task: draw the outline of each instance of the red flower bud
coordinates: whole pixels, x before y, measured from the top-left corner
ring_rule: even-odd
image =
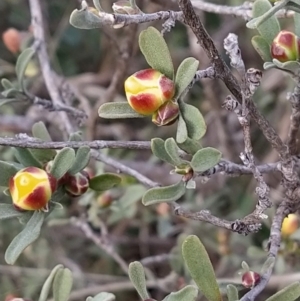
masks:
[[[175,122],[179,115],[179,108],[178,104],[172,101],[168,101],[159,108],[152,116],[152,122],[159,126],[171,125],[172,124]]]
[[[147,69],[139,71],[127,78],[125,82],[125,88],[126,96],[130,106],[137,112],[143,115],[151,115],[157,111],[162,105],[173,97],[175,92],[175,85],[173,81],[158,71],[153,69]]]
[[[50,201],[52,194],[56,189],[57,185],[57,180],[52,176],[45,171],[36,167],[28,167],[23,169],[16,173],[14,177],[10,178],[9,184],[9,188],[14,206],[18,209],[25,210],[34,210],[47,209],[48,202]]]
[[[19,52],[20,51],[21,41],[21,35],[19,31],[17,29],[13,28],[8,28],[2,35],[2,39],[4,44],[10,52],[14,53],[14,54]]]
[[[69,175],[66,182],[64,187],[66,191],[69,195],[74,197],[79,196],[83,194],[88,190],[89,186],[89,176],[87,172],[83,171],[81,171],[74,175]]]
[[[253,271],[249,271],[245,273],[244,273],[242,277],[242,284],[247,288],[251,288],[255,286],[260,280],[260,278],[261,278],[259,274]]]
[[[279,60],[280,62],[295,61],[299,59],[300,53],[300,39],[293,33],[285,30],[281,30],[278,34],[273,41],[271,45],[271,54],[273,58]]]

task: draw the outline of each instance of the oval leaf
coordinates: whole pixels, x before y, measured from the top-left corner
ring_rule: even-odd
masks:
[[[295,11],[294,16],[294,21],[295,33],[299,38],[300,36],[300,13],[296,13]]]
[[[101,118],[112,119],[134,118],[143,118],[146,116],[139,114],[133,110],[127,102],[113,102],[111,103],[106,103],[100,106],[98,112],[98,113]]]
[[[89,297],[85,300],[88,301],[114,301],[115,299],[115,295],[114,295],[110,293],[104,292],[102,292],[98,294],[94,297]]]
[[[36,240],[39,236],[43,222],[45,217],[44,213],[36,210],[25,227],[13,240],[8,247],[5,253],[5,261],[9,264],[14,264],[15,262],[23,251],[26,248]]]
[[[199,65],[199,61],[192,57],[189,57],[182,61],[178,68],[175,79],[176,90],[175,94],[174,99],[177,99],[179,97],[192,81],[197,71]]]
[[[164,298],[163,301],[195,301],[198,294],[198,290],[195,286],[189,285],[177,292],[173,292]]]
[[[0,99],[0,107],[6,104],[17,102],[21,101],[15,98],[6,98],[4,99]]]
[[[270,11],[275,9],[275,5],[273,8],[269,0],[256,0],[253,4],[252,10],[252,14],[254,18],[254,19],[247,23],[247,27],[252,29],[254,25],[258,30],[260,34],[266,41],[270,46],[272,42],[280,30],[280,25],[278,20],[274,15],[261,17],[263,15],[267,13],[268,13],[268,15],[272,13],[272,11]],[[265,21],[261,23],[260,23],[262,19],[262,17]]]
[[[57,272],[61,269],[63,269],[63,265],[59,264],[60,265],[55,266],[52,270],[50,274],[47,278],[43,285],[38,301],[47,301],[48,299],[49,294],[52,286],[52,283]]]
[[[270,46],[262,36],[254,36],[251,40],[251,42],[254,48],[265,62],[271,62],[272,60],[270,49]]]
[[[165,141],[160,138],[153,138],[151,141],[151,149],[153,154],[160,159],[174,166],[176,166],[176,160],[175,162],[167,152],[165,148]]]
[[[165,144],[165,149],[168,154],[172,159],[172,160],[175,164],[173,165],[178,166],[179,166],[187,162],[183,160],[179,157],[179,149],[174,139],[173,138],[169,138],[165,141],[164,146]]]
[[[40,139],[43,141],[50,142],[52,141],[52,139],[45,125],[41,120],[40,122],[33,123],[32,129],[32,133],[33,137]]]
[[[14,86],[8,79],[4,78],[2,78],[1,83],[4,89],[4,90],[8,90],[9,89],[14,88]]]
[[[0,171],[1,169],[0,176],[0,186],[4,187],[8,187],[9,183],[9,179],[15,175],[22,167],[20,168],[16,167],[16,165],[15,164],[2,161],[0,161]]]
[[[86,146],[81,146],[83,147],[79,147],[76,153],[75,161],[69,171],[69,173],[74,175],[82,170],[88,165],[90,158],[90,147]]]
[[[70,141],[83,141],[82,134],[82,132],[78,131],[80,132],[75,132],[71,134],[70,133],[69,140]]]
[[[58,271],[55,276],[53,283],[53,291],[54,301],[68,301],[70,293],[72,288],[73,282],[72,272],[69,269],[66,268],[58,270]]]
[[[141,263],[136,261],[137,262],[134,262],[130,263],[128,271],[129,277],[136,290],[142,299],[143,300],[145,300],[149,298],[149,295],[147,291],[145,276],[144,269]]]
[[[238,291],[236,287],[234,285],[230,284],[226,286],[227,291],[228,301],[235,301],[239,300]]]
[[[186,124],[187,129],[188,137],[194,140],[198,140],[202,138],[206,132],[206,124],[204,119],[200,111],[195,107],[187,104],[182,101],[180,103],[179,101],[180,112]],[[177,141],[181,143],[185,141]]]
[[[198,172],[202,172],[207,170],[215,166],[220,160],[222,155],[220,151],[216,149],[209,147],[202,149],[198,151],[197,152],[193,157],[190,164],[194,171]]]
[[[12,204],[0,204],[0,220],[8,219],[10,218],[19,217],[23,215],[23,212],[19,211],[16,210]]]
[[[36,51],[32,48],[28,48],[24,50],[19,56],[16,63],[16,71],[18,82],[20,87],[22,87],[22,90],[25,91],[24,79],[24,75],[27,67],[35,52]]]
[[[176,139],[177,143],[184,143],[188,138],[188,133],[187,126],[184,119],[183,118],[180,113],[177,127]]]
[[[36,159],[30,151],[29,149],[23,148],[19,148],[17,147],[13,150],[15,150],[15,156],[18,162],[22,164],[24,167],[33,166],[40,168],[42,168],[42,164]]]
[[[117,185],[119,185],[121,181],[121,177],[118,176],[118,175],[111,173],[107,173],[100,175],[96,176],[90,180],[89,185],[90,188],[96,191],[103,191],[108,190],[112,188]]]
[[[274,266],[275,262],[275,258],[273,257],[268,257],[266,261],[264,263],[261,269],[261,270],[260,274],[262,275],[264,274]]]
[[[160,187],[156,187],[149,190],[144,194],[142,201],[142,203],[146,206],[158,203],[165,202],[172,202],[177,200],[184,195],[186,189],[185,188],[185,182],[181,181],[171,186]]]
[[[170,53],[166,42],[160,32],[156,28],[152,27],[148,27],[148,28],[140,33],[139,39],[139,43],[140,49],[144,56],[148,64],[154,69],[159,71],[170,79],[174,79],[174,68]]]
[[[179,148],[180,148],[186,152],[188,154],[194,155],[196,152],[202,148],[199,142],[191,139],[189,138],[188,138],[182,143],[178,143]]]
[[[296,283],[293,283],[279,291],[275,294],[266,300],[267,301],[293,301],[300,297],[300,283],[298,282],[294,282]]]
[[[197,236],[193,235],[189,235],[184,241],[182,247],[182,251],[183,257],[188,269],[191,276],[200,290],[206,298],[210,301],[221,301],[222,299],[216,279],[212,265],[209,257],[207,253],[205,248]]]
[[[67,147],[66,147],[62,149],[62,150],[58,152],[53,161],[53,164],[51,168],[50,172],[54,177],[58,179],[65,175],[73,164],[74,164],[75,158],[75,153],[74,149]]]
[[[82,4],[82,6],[80,10],[75,9],[71,14],[70,17],[69,21],[71,25],[77,28],[82,29],[91,29],[98,28],[102,27],[102,22],[103,20],[101,18],[98,14],[97,15],[98,11],[92,8],[87,7],[86,5]]]
[[[278,68],[283,69],[289,71],[290,71],[295,74],[298,74],[300,67],[300,63],[296,61],[288,61],[283,63],[276,59],[273,59],[273,62]]]

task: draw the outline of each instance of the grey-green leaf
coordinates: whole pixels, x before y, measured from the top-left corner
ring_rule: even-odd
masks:
[[[261,269],[260,274],[262,275],[264,274],[274,266],[275,262],[275,258],[273,257],[268,257],[266,261],[264,263]]]
[[[76,9],[71,13],[69,21],[71,25],[77,28],[82,29],[93,29],[102,27],[102,23],[103,21],[99,15],[98,16],[98,12],[96,9],[92,8],[82,5],[82,8],[79,10]]]
[[[239,300],[238,291],[236,287],[234,285],[230,284],[226,286],[227,291],[228,301],[235,301]]]
[[[271,62],[272,60],[270,49],[270,46],[262,36],[256,35],[258,36],[254,36],[251,40],[251,42],[254,48],[265,62]]]
[[[145,300],[149,298],[149,295],[147,291],[145,276],[144,269],[141,263],[136,261],[131,263],[130,263],[128,271],[129,277],[131,281],[138,293],[142,299],[143,300]]]
[[[185,188],[185,182],[181,181],[171,186],[159,187],[155,187],[151,189],[148,190],[144,195],[142,201],[142,203],[146,206],[152,205],[157,203],[166,202],[172,202],[177,200],[184,195],[186,189]]]
[[[197,71],[199,65],[199,61],[192,57],[189,57],[182,61],[177,70],[175,80],[176,90],[175,94],[174,99],[177,99],[179,97],[192,81]]]
[[[24,83],[24,75],[27,67],[35,52],[36,51],[32,48],[28,48],[24,50],[19,56],[16,63],[16,72],[18,80],[19,86],[22,87],[22,91],[25,91],[26,89]]]
[[[181,114],[186,124],[187,129],[188,137],[194,140],[198,140],[202,138],[206,132],[206,128],[207,128],[205,121],[201,113],[197,108],[182,101],[180,101],[179,104]],[[177,141],[181,143],[185,141]]]
[[[200,150],[194,155],[191,161],[191,166],[194,171],[198,172],[202,172],[207,170],[215,166],[220,160],[222,155],[220,151],[216,149],[209,147]]]
[[[16,147],[14,150],[15,152],[15,156],[18,162],[22,164],[25,167],[32,166],[40,168],[42,168],[42,164],[35,158],[30,150],[25,148],[20,148]]]
[[[300,70],[300,63],[296,61],[288,61],[283,63],[276,59],[273,59],[273,62],[278,68],[289,71],[295,74],[295,75],[298,74],[299,70]]]
[[[58,270],[58,271],[55,276],[53,283],[53,291],[54,301],[68,301],[70,293],[72,288],[73,282],[72,272],[69,269],[66,268]]]
[[[168,154],[172,159],[172,160],[175,164],[173,165],[178,166],[179,166],[187,162],[183,160],[182,160],[179,155],[179,152],[180,150],[175,141],[173,138],[168,138],[165,142],[165,149]]]
[[[193,155],[199,150],[202,148],[199,142],[191,139],[189,138],[188,138],[182,143],[178,143],[179,148],[181,148],[183,150],[187,153]]]
[[[13,84],[8,79],[4,78],[2,78],[1,83],[3,87],[5,90],[9,89],[14,88]]]
[[[113,102],[111,103],[106,103],[100,106],[98,112],[98,113],[101,118],[112,119],[136,118],[144,118],[145,116],[140,114],[133,110],[127,102]]]
[[[34,123],[32,127],[32,133],[33,137],[40,139],[43,141],[50,142],[52,141],[52,139],[45,125],[42,121],[41,121]]]
[[[75,161],[69,171],[69,173],[74,175],[82,170],[88,165],[90,158],[90,147],[86,146],[83,146],[79,147],[76,153]]]
[[[188,269],[191,276],[200,290],[206,298],[210,301],[221,301],[222,299],[211,262],[205,248],[197,236],[193,235],[189,235],[184,241],[182,247],[182,251],[183,257]]]
[[[85,300],[88,301],[114,301],[115,299],[115,295],[111,294],[113,293],[102,292],[93,297],[89,297]]]
[[[74,149],[67,147],[64,148],[58,152],[53,161],[53,164],[51,168],[50,172],[54,177],[58,179],[65,175],[74,163],[75,159],[75,153]]]
[[[160,138],[153,138],[151,141],[151,149],[153,154],[160,159],[174,166],[176,166],[176,163],[168,153],[165,148],[165,141]]]
[[[195,301],[198,294],[198,290],[195,286],[189,285],[187,285],[179,291],[177,292],[173,292],[171,293],[162,300],[164,301]]]
[[[300,36],[300,13],[296,13],[295,11],[294,16],[294,21],[295,33],[299,38]]]
[[[50,274],[47,278],[43,285],[38,301],[47,301],[48,299],[49,294],[52,287],[52,284],[55,276],[57,272],[61,269],[63,269],[63,265],[59,264],[60,265],[55,266],[52,270]]]
[[[140,33],[139,39],[139,43],[140,49],[144,56],[148,64],[154,69],[159,71],[170,79],[174,79],[174,68],[170,53],[167,44],[162,35],[156,28],[152,27],[148,27],[148,28]]]
[[[15,164],[2,161],[0,161],[0,171],[1,169],[0,176],[0,186],[4,187],[8,187],[9,183],[9,179],[12,177],[20,170]]]
[[[4,99],[0,99],[0,107],[4,105],[9,104],[14,102],[18,102],[21,101],[15,98],[6,98]]]
[[[44,212],[36,211],[34,213],[25,227],[12,241],[8,247],[5,253],[5,261],[9,264],[14,264],[15,262],[23,251],[26,248],[36,240],[39,236],[41,229],[45,216]]]
[[[267,42],[270,45],[280,30],[280,25],[278,19],[273,15],[267,18],[265,17],[267,16],[262,17],[260,17],[266,13],[270,14],[274,8],[268,0],[256,0],[253,5],[252,10],[252,14],[254,18],[254,19],[247,23],[247,27],[252,28],[253,28],[253,26],[257,27],[258,30],[260,34]],[[262,24],[261,22],[262,18],[266,20]]]
[[[267,299],[266,301],[293,301],[300,297],[300,281],[299,283],[298,281],[293,283],[279,291],[275,294]]]
[[[188,139],[188,132],[186,123],[181,114],[179,116],[177,127],[176,140],[178,144],[183,143]]]
[[[16,210],[12,204],[0,204],[0,220],[8,219],[10,218],[19,217],[23,215],[23,212],[19,211]]]
[[[71,133],[69,137],[69,141],[83,141],[82,132],[78,132],[80,131],[72,133]]]
[[[94,190],[97,191],[103,191],[108,190],[112,188],[117,185],[119,185],[121,181],[121,177],[118,176],[118,175],[111,173],[104,173],[106,174],[99,175],[92,178],[89,183],[89,187]]]

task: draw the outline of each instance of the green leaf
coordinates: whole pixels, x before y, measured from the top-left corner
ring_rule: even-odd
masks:
[[[245,25],[249,28],[253,28],[257,27],[258,30],[260,34],[266,41],[270,46],[272,42],[280,30],[280,25],[277,18],[273,15],[272,14],[275,8],[276,9],[280,7],[276,6],[272,7],[271,3],[267,0],[256,0],[253,4],[252,10],[252,14],[254,19],[249,22]],[[264,19],[263,23],[260,22]],[[263,17],[261,16],[264,15]]]
[[[106,103],[100,106],[98,112],[98,113],[101,118],[112,119],[136,118],[144,118],[145,116],[140,114],[133,110],[127,102],[113,102],[111,103]]]
[[[51,168],[50,172],[54,177],[58,179],[65,175],[74,163],[75,159],[75,153],[74,149],[67,147],[64,148],[58,152],[53,161],[53,164]]]
[[[69,21],[71,25],[77,28],[82,29],[88,29],[101,28],[103,20],[102,19],[99,15],[97,10],[93,8],[91,8],[83,4],[82,5],[80,10],[75,9],[75,10],[71,13]]]
[[[115,299],[115,295],[114,295],[110,293],[104,292],[102,292],[98,294],[94,297],[89,297],[85,300],[88,301],[114,301]]]
[[[75,132],[71,134],[70,133],[69,140],[70,141],[83,141],[82,136],[82,132]]]
[[[15,147],[14,152],[14,154],[18,162],[22,164],[24,167],[33,166],[40,168],[42,168],[42,164],[34,157],[30,150],[25,148],[21,148]]]
[[[183,150],[187,153],[193,155],[199,150],[202,148],[199,142],[191,139],[189,138],[188,138],[182,143],[178,143],[179,148],[181,148]]]
[[[300,13],[296,13],[295,11],[294,16],[294,21],[295,33],[299,38],[300,36]]]
[[[82,170],[88,165],[90,158],[90,147],[86,146],[83,146],[79,147],[76,153],[75,161],[69,171],[70,174],[74,175]]]
[[[148,190],[144,195],[142,201],[142,203],[146,206],[152,205],[157,203],[166,202],[172,202],[177,200],[184,195],[186,189],[185,188],[185,182],[181,181],[171,186],[159,187],[155,187],[151,189]]]
[[[182,61],[178,68],[175,79],[176,90],[175,94],[174,99],[176,99],[181,96],[183,92],[188,86],[192,81],[197,71],[199,65],[199,61],[192,57],[189,57]]]
[[[44,213],[39,211],[35,211],[28,223],[26,225],[24,229],[15,237],[8,247],[5,253],[5,261],[9,264],[14,264],[15,262],[23,251],[26,248],[36,240],[39,236],[43,222],[45,217]]]
[[[194,171],[198,172],[202,172],[207,170],[215,166],[220,160],[222,155],[220,151],[216,149],[209,147],[200,150],[194,155],[191,161],[191,166]]]
[[[179,291],[177,292],[173,292],[171,293],[162,300],[164,301],[195,301],[198,294],[198,290],[195,286],[189,285],[187,285]]]
[[[118,175],[111,173],[104,173],[106,174],[99,175],[92,178],[89,183],[89,187],[94,190],[97,191],[103,191],[108,190],[112,188],[117,185],[119,185],[121,181],[121,177],[118,176]]]
[[[178,144],[183,143],[188,140],[188,132],[186,123],[181,114],[179,116],[177,127],[176,140]]]
[[[149,298],[149,295],[147,291],[145,276],[144,269],[141,263],[136,261],[131,263],[130,263],[128,271],[129,277],[136,290],[142,299],[143,300],[145,300]]]
[[[278,68],[289,71],[295,74],[295,75],[298,74],[299,70],[300,70],[300,63],[296,61],[288,61],[283,63],[276,59],[273,59],[273,62]]]
[[[52,270],[50,274],[47,278],[43,285],[38,301],[47,301],[48,299],[49,294],[52,286],[52,283],[57,272],[61,269],[63,269],[63,265],[59,264],[60,265],[55,266]]]
[[[34,123],[32,127],[32,133],[33,137],[40,139],[43,141],[50,142],[52,141],[52,139],[45,125],[42,121],[41,121]]]
[[[182,251],[183,257],[188,269],[191,276],[200,290],[206,298],[210,301],[221,301],[222,299],[216,279],[212,265],[209,257],[207,253],[205,248],[197,236],[193,235],[189,235],[185,240],[182,246]]]
[[[299,283],[298,281],[293,283],[279,291],[275,294],[267,299],[266,301],[293,301],[300,297],[300,281]]]
[[[172,160],[175,164],[173,165],[178,166],[179,166],[185,163],[187,163],[187,161],[182,160],[179,156],[179,150],[180,150],[175,141],[173,138],[169,138],[164,142],[165,149],[168,154],[172,159]]]
[[[165,148],[165,141],[160,138],[155,138],[151,139],[151,149],[153,154],[160,159],[174,166],[176,166],[176,161],[174,161],[170,155],[167,152]]]
[[[24,83],[24,77],[26,69],[30,61],[35,53],[35,50],[32,48],[28,48],[24,50],[19,56],[16,63],[16,72],[19,85],[22,89],[22,91],[26,91],[26,89]]]
[[[251,42],[254,48],[265,62],[271,62],[272,60],[270,49],[270,46],[262,36],[256,35],[258,36],[254,36],[251,40]]]
[[[0,162],[0,171],[1,169],[0,176],[0,186],[4,187],[8,187],[9,183],[9,179],[15,175],[20,169],[15,164],[7,162],[1,161]]]
[[[1,83],[4,89],[4,90],[8,90],[9,89],[14,88],[14,86],[8,79],[4,78],[2,78]]]
[[[269,269],[273,267],[275,263],[275,258],[273,257],[268,257],[266,261],[264,263],[261,269],[261,270],[260,274],[262,275],[266,273]]]
[[[21,101],[15,98],[6,98],[4,99],[0,99],[0,107],[4,105],[9,104],[14,102],[18,102]]]
[[[227,291],[228,301],[235,301],[239,300],[238,291],[236,287],[234,285],[230,284],[228,285],[227,286]]]
[[[205,121],[200,111],[195,107],[187,104],[182,101],[179,102],[180,112],[186,124],[187,129],[188,137],[194,140],[198,140],[202,138],[206,132],[206,126]],[[185,141],[180,141],[176,140],[180,143],[184,142]]]
[[[17,90],[15,89],[17,88],[12,88],[5,90],[0,93],[6,98],[16,98],[16,100],[20,101],[24,99],[24,94],[21,92]]]
[[[16,210],[12,204],[0,204],[0,220],[8,219],[11,218],[18,217],[22,216],[24,212],[23,212]]]
[[[58,271],[55,276],[53,283],[53,291],[54,301],[68,301],[70,293],[72,288],[73,282],[72,272],[69,269],[66,268],[58,270]]]
[[[139,39],[139,43],[140,49],[144,56],[148,64],[154,69],[159,71],[163,74],[170,79],[174,79],[174,68],[170,53],[167,45],[162,35],[156,28],[152,27],[148,27],[148,28],[140,33]]]

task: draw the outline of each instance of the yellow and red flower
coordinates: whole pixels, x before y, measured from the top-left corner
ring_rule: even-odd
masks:
[[[14,206],[18,209],[23,210],[38,210],[42,209],[47,210],[47,205],[50,200],[53,193],[56,189],[57,185],[57,180],[52,176],[46,172],[46,171],[36,167],[27,167],[15,173],[15,176],[11,177],[9,183],[9,188]]]
[[[145,69],[147,70],[142,70],[135,73],[126,79],[125,84],[125,88],[126,96],[130,106],[138,113],[144,115],[151,115],[155,113],[163,104],[172,99],[174,95],[175,91],[175,85],[173,81],[158,71],[153,69]]]
[[[299,59],[300,55],[300,39],[293,32],[285,31],[287,30],[283,30],[278,33],[278,34],[273,41],[271,45],[271,54],[273,58],[279,60],[280,62],[295,61]]]

